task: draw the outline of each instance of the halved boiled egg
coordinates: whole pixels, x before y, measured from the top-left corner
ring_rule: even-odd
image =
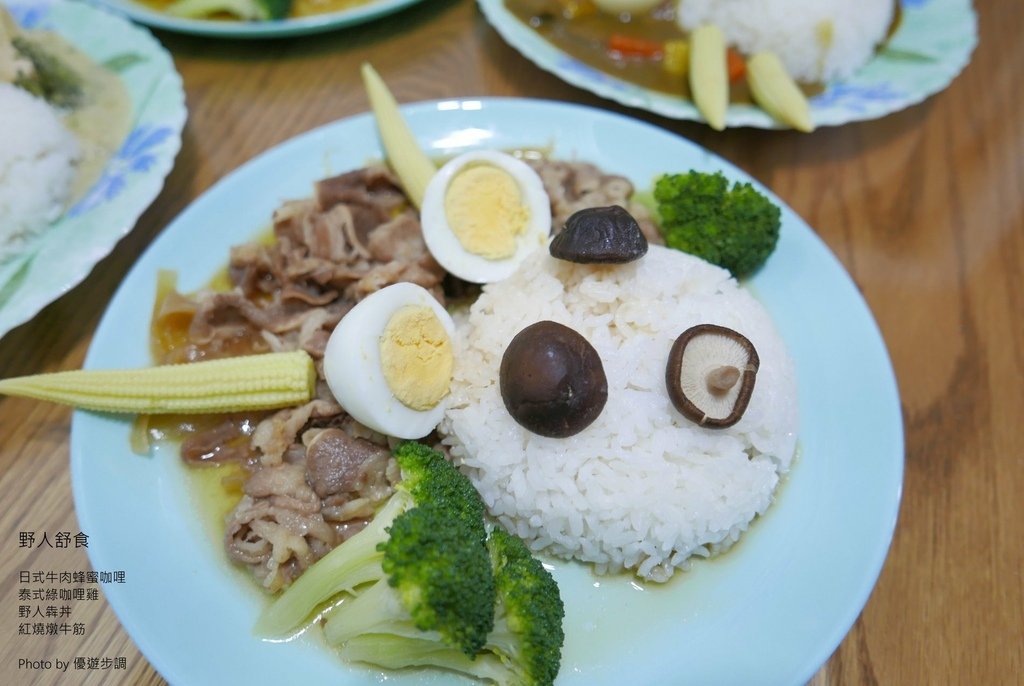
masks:
[[[455,328],[452,318],[426,289],[411,283],[399,283],[384,288],[363,299],[344,316],[331,335],[325,350],[324,373],[331,391],[339,403],[353,418],[370,428],[393,437],[411,439],[426,436],[438,425],[446,408],[454,361],[452,344]]]
[[[497,151],[473,151],[457,156],[445,164],[432,178],[426,189],[421,209],[421,220],[424,239],[429,250],[440,265],[455,276],[474,283],[487,283],[501,280],[509,276],[528,254],[547,243],[551,226],[550,201],[539,175],[524,162],[508,154]]]

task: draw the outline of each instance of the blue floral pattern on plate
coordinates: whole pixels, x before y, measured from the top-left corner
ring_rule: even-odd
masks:
[[[836,125],[877,118],[916,104],[945,88],[967,64],[977,41],[977,20],[970,0],[902,0],[902,19],[897,31],[885,48],[851,78],[827,84],[824,92],[811,99],[811,115],[816,126]],[[643,109],[674,119],[702,120],[702,116],[688,99],[636,86],[576,60],[548,42],[505,8],[504,0],[478,0],[482,13],[503,39],[540,67],[573,85],[624,105]],[[727,115],[727,125],[731,127],[784,128],[758,107],[739,104],[731,106]]]
[[[89,57],[115,71],[124,83],[133,107],[132,129],[116,155],[109,161],[99,180],[74,207],[26,246],[21,254],[0,265],[0,336],[34,316],[43,307],[79,283],[133,226],[161,189],[179,148],[186,115],[183,86],[169,55],[148,31],[85,3],[66,0],[15,0],[5,6],[22,29],[55,31]]]
[[[833,108],[845,108],[852,112],[866,112],[870,103],[887,103],[898,102],[906,98],[906,93],[896,89],[889,83],[866,84],[846,83],[836,83],[825,91],[811,99],[811,106],[816,109]]]
[[[80,215],[106,202],[110,202],[129,187],[131,174],[149,172],[160,160],[160,145],[174,134],[173,127],[144,125],[131,131],[121,148],[109,163],[100,178],[91,190],[67,213],[72,217]]]
[[[25,29],[45,29],[50,28],[47,19],[53,3],[52,0],[39,0],[35,2],[17,2],[7,3],[6,8],[19,26]]]

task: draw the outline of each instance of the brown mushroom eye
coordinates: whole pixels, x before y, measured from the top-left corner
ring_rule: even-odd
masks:
[[[743,335],[729,328],[703,323],[684,331],[676,340],[670,352],[666,372],[666,384],[669,396],[678,411],[692,421],[709,428],[725,428],[737,423],[747,408],[755,383],[759,359],[753,344]]]
[[[551,321],[541,321],[528,326],[515,336],[505,350],[499,369],[499,382],[502,398],[509,413],[523,427],[542,436],[564,438],[580,432],[598,417],[607,400],[607,381],[599,355],[590,343],[573,329]]]

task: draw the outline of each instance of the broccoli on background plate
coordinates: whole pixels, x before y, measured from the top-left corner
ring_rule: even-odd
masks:
[[[748,183],[736,182],[731,186],[722,172],[710,173],[691,171],[684,174],[666,174],[657,179],[653,193],[660,229],[667,246],[689,253],[727,269],[738,279],[749,276],[763,264],[776,247],[781,225],[781,213],[779,207]]]
[[[29,62],[31,68],[25,73],[18,73],[14,81],[15,85],[46,101],[56,108],[73,109],[79,107],[84,99],[82,77],[66,62],[43,46],[24,36],[17,35],[10,40],[16,54]]]

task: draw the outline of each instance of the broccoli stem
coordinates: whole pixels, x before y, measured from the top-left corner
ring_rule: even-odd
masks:
[[[342,659],[360,662],[389,669],[399,669],[411,667],[432,667],[450,670],[505,686],[511,686],[518,682],[513,673],[494,654],[482,653],[472,659],[461,652],[439,643],[429,640],[384,634],[367,634],[353,637],[339,649]]]
[[[346,599],[329,613],[324,625],[324,634],[328,643],[332,645],[341,644],[358,635],[384,633],[401,636],[414,637],[426,637],[433,633],[432,637],[440,644],[440,636],[433,632],[425,632],[415,627],[397,592],[391,587],[386,579],[381,579],[356,596]]]
[[[397,491],[366,527],[329,553],[307,570],[269,606],[262,613],[255,627],[256,634],[267,636],[282,636],[295,632],[314,620],[324,604],[337,594],[343,592],[355,593],[358,586],[382,578],[384,574],[381,568],[382,552],[377,549],[378,544],[387,539],[387,529],[397,516],[412,506],[412,497],[404,491]]]

